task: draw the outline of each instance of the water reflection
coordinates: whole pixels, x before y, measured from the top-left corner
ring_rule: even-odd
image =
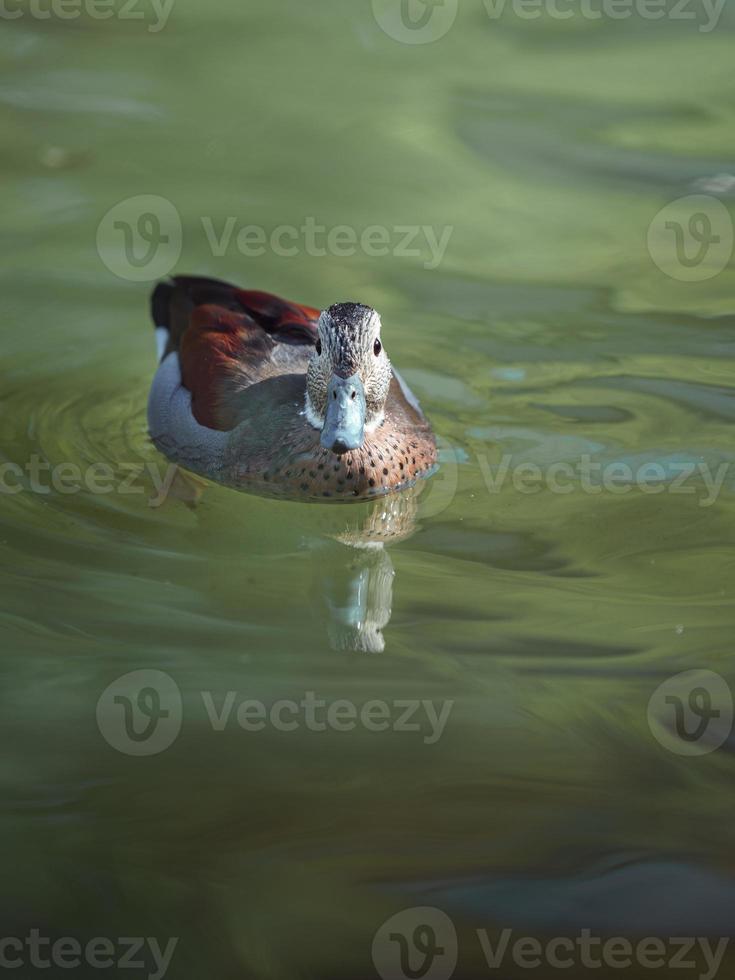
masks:
[[[401,493],[383,498],[370,505],[369,511],[347,520],[345,528],[335,535],[313,541],[314,569],[314,582],[327,616],[327,629],[330,645],[334,650],[379,653],[385,649],[384,630],[391,618],[395,569],[387,549],[390,544],[411,537],[417,526],[418,499],[426,485],[418,484]]]
[[[333,563],[329,562],[328,571],[322,572],[323,566],[318,559],[315,564],[316,579],[322,591],[324,605],[328,618],[328,635],[332,649],[371,653],[379,653],[385,649],[384,629],[390,621],[393,596],[393,580],[395,572],[390,556],[381,542],[340,546],[344,570],[344,575],[334,575]]]

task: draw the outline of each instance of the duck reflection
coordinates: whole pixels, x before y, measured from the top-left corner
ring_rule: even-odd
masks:
[[[355,517],[349,516],[343,529],[314,542],[314,585],[327,616],[327,632],[331,647],[338,651],[352,651],[366,653],[379,653],[385,649],[384,631],[391,617],[395,571],[388,549],[391,545],[410,537],[417,528],[418,498],[425,485],[419,484],[401,493],[379,499]]]
[[[317,612],[317,630],[326,630],[330,646],[336,651],[353,651],[361,653],[381,653],[386,647],[384,632],[391,619],[395,570],[389,551],[392,546],[411,537],[419,529],[419,520],[430,516],[444,500],[444,487],[441,480],[422,481],[400,492],[352,505],[310,505],[296,508],[280,503],[276,521],[274,512],[255,508],[273,506],[272,502],[258,505],[258,496],[250,496],[247,519],[241,526],[246,529],[248,549],[252,552],[269,552],[271,548],[290,559],[295,549],[311,553],[311,584],[307,591],[311,613]],[[180,469],[171,483],[167,497],[197,512],[207,487],[206,481]],[[277,613],[282,618],[284,609],[280,606]],[[228,523],[228,537],[232,532],[232,525]]]
[[[383,631],[390,620],[392,606],[394,569],[390,556],[381,542],[343,546],[344,575],[335,575],[328,572],[322,576],[322,594],[328,617],[327,628],[332,649],[375,653],[383,652],[385,645]]]

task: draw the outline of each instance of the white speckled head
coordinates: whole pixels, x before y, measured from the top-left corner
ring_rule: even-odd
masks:
[[[322,431],[322,444],[338,454],[362,446],[365,432],[373,431],[382,421],[391,377],[391,365],[381,341],[381,321],[377,311],[358,303],[339,303],[321,313],[318,324],[318,340],[307,371],[306,413],[310,424]]]

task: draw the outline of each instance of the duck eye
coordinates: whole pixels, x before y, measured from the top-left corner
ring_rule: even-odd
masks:
[[[382,347],[380,339],[376,338],[373,349],[376,357],[381,353]]]
[[[322,352],[322,347],[320,339],[318,339],[317,338],[315,347],[317,356],[320,356]]]

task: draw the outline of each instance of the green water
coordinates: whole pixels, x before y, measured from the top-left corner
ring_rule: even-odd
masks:
[[[373,978],[372,936],[389,915],[412,906],[434,905],[452,916],[462,947],[457,976],[484,975],[473,928],[513,929],[517,935],[730,935],[733,903],[733,741],[709,735],[699,756],[677,754],[677,739],[649,720],[649,700],[659,685],[682,670],[706,670],[733,680],[735,269],[727,250],[735,199],[726,175],[735,171],[734,12],[704,33],[693,20],[489,18],[480,3],[462,3],[454,26],[433,44],[400,44],[379,27],[367,2],[177,2],[161,31],[145,21],[23,17],[1,22],[0,147],[3,226],[0,549],[2,554],[2,936],[95,937],[178,937],[170,978]],[[442,442],[442,469],[418,497],[355,508],[278,503],[178,479],[162,504],[153,484],[168,468],[146,439],[145,403],[156,360],[146,304],[151,283],[116,276],[97,251],[97,228],[114,205],[141,194],[167,198],[180,216],[184,237],[176,271],[214,275],[316,305],[356,298],[380,309],[386,348],[418,395]],[[434,740],[422,708],[420,731],[327,728],[243,730],[234,714],[242,700],[301,702],[308,695],[353,706],[414,700],[453,704],[445,727]],[[110,743],[121,703],[97,702],[110,683],[139,669],[168,674],[184,702],[180,733],[170,746],[137,757]],[[700,265],[673,250],[674,228],[650,224],[663,207],[695,193],[707,203],[673,205],[669,220],[683,228],[703,210],[719,238]],[[388,254],[307,247],[299,230],[306,222],[388,235]],[[296,228],[295,254],[242,255],[234,236],[246,225]],[[438,262],[420,231],[406,256],[401,226],[451,230]],[[208,719],[206,696],[220,710],[231,691],[236,704],[222,732]],[[230,246],[213,250],[206,228],[219,234],[235,218]],[[47,975],[99,976],[86,964]],[[95,464],[111,492],[93,492]],[[727,693],[712,695],[727,722]]]

